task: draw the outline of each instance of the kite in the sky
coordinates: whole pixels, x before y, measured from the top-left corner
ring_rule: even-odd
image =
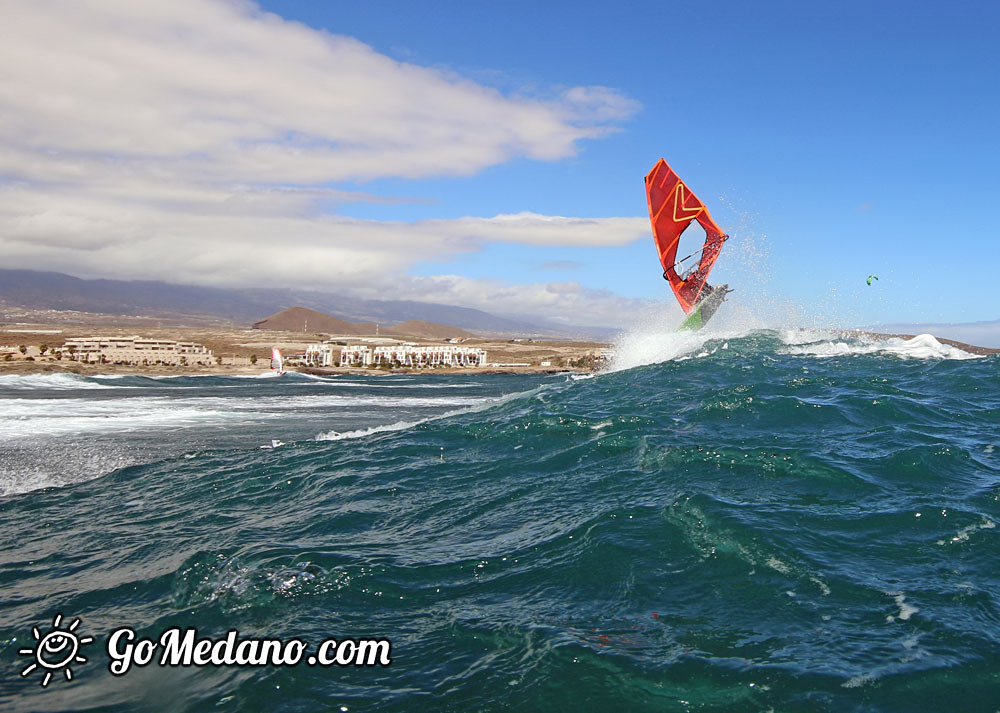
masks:
[[[867,281],[867,285],[871,285],[873,280],[877,280],[879,279],[877,275],[872,274],[868,276]]]

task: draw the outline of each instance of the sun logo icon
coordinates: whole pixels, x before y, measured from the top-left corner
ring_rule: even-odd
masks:
[[[33,656],[35,661],[26,666],[21,672],[21,677],[26,677],[39,667],[45,671],[40,685],[44,688],[49,684],[54,673],[62,669],[67,680],[72,680],[71,663],[85,663],[88,659],[78,654],[81,645],[93,642],[93,637],[78,637],[75,631],[81,623],[80,619],[75,619],[64,629],[60,628],[62,621],[62,615],[57,613],[53,620],[51,629],[43,636],[37,627],[32,627],[32,634],[37,643],[35,648],[26,648],[18,650],[20,655]]]

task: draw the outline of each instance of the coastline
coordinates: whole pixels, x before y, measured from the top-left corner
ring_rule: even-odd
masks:
[[[200,376],[204,375],[233,376],[260,375],[268,370],[233,366],[196,366],[192,367],[176,366],[144,366],[105,364],[65,361],[38,361],[30,362],[23,359],[9,362],[0,362],[0,374],[53,374],[68,373],[84,376],[96,376],[114,374],[131,374],[143,376]]]
[[[269,372],[271,349],[276,346],[285,354],[287,370],[320,375],[355,374],[383,375],[395,373],[448,374],[527,374],[592,371],[596,354],[607,348],[607,344],[581,341],[520,339],[504,337],[471,337],[462,340],[461,345],[485,349],[490,365],[471,367],[397,368],[392,370],[334,366],[324,367],[289,364],[287,357],[304,352],[308,346],[331,339],[341,343],[364,342],[366,338],[351,335],[341,336],[320,333],[218,327],[166,327],[142,330],[142,338],[200,344],[212,351],[205,363],[190,363],[186,365],[121,364],[73,361],[65,354],[58,360],[51,352],[60,350],[65,341],[80,334],[96,334],[104,338],[131,338],[136,335],[133,327],[84,324],[17,323],[17,329],[0,329],[0,343],[7,343],[8,362],[0,359],[0,374],[71,373],[93,376],[103,374],[134,374],[152,376],[206,375],[225,376],[263,375]],[[451,346],[442,340],[405,337],[406,342],[420,346]],[[50,350],[42,355],[41,344]],[[17,353],[24,344],[26,352]],[[254,365],[249,362],[255,356],[257,360]],[[219,357],[222,363],[213,363]]]
[[[143,376],[259,376],[270,373],[270,369],[260,369],[232,366],[143,366],[54,361],[34,361],[19,360],[8,362],[0,362],[0,374],[53,374],[68,373],[84,376],[96,376],[114,374],[127,374]],[[290,373],[300,373],[319,376],[350,375],[389,376],[397,374],[446,375],[593,373],[594,369],[581,368],[528,366],[524,367],[470,367],[418,368],[406,367],[389,370],[352,367],[290,367],[286,371]]]
[[[21,359],[0,362],[0,374],[52,374],[69,373],[84,376],[91,376],[128,374],[155,377],[208,376],[263,376],[269,373],[266,360],[260,360],[261,366],[222,364],[179,366],[163,365],[125,365],[108,363],[100,364],[41,357],[32,361]],[[527,366],[448,367],[426,368],[402,367],[390,369],[377,369],[357,367],[339,367],[291,366],[287,371],[320,376],[356,375],[385,376],[402,374],[447,375],[519,374],[523,375],[566,374],[586,374],[600,371],[596,366],[569,366],[532,364]],[[508,355],[531,352],[537,359],[537,354],[561,349],[575,352],[607,346],[594,343],[556,343],[536,342],[529,344],[515,345],[497,340],[474,340],[490,344],[495,349],[509,349]],[[863,338],[881,341],[893,338],[911,339],[918,335],[880,333],[863,330],[832,330],[833,335],[845,338]],[[978,356],[1000,355],[1000,349],[970,344],[951,339],[934,336],[937,341]],[[272,341],[280,346],[291,343],[289,335],[274,335]],[[293,335],[300,340],[302,335]]]

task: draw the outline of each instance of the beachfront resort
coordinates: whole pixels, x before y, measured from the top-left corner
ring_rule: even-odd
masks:
[[[337,344],[331,341],[320,344],[312,344],[307,347],[304,357],[305,363],[311,366],[330,367],[334,366],[349,367],[367,367],[392,366],[422,368],[445,367],[481,367],[487,365],[487,352],[480,348],[457,346],[453,344],[429,345],[417,345],[411,342],[372,344]]]
[[[88,337],[67,339],[62,348],[63,353],[73,360],[88,363],[104,363],[134,365],[205,365],[214,363],[215,359],[211,350],[201,344],[168,340],[143,338],[138,336],[130,337]]]

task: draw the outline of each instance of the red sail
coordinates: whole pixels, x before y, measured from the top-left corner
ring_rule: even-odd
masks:
[[[712,219],[702,201],[696,197],[665,161],[662,157],[645,178],[647,196],[654,239],[666,279],[685,313],[690,313],[697,303],[709,274],[727,237]],[[704,228],[706,236],[697,268],[683,278],[675,271],[678,247],[681,235],[694,219]]]

